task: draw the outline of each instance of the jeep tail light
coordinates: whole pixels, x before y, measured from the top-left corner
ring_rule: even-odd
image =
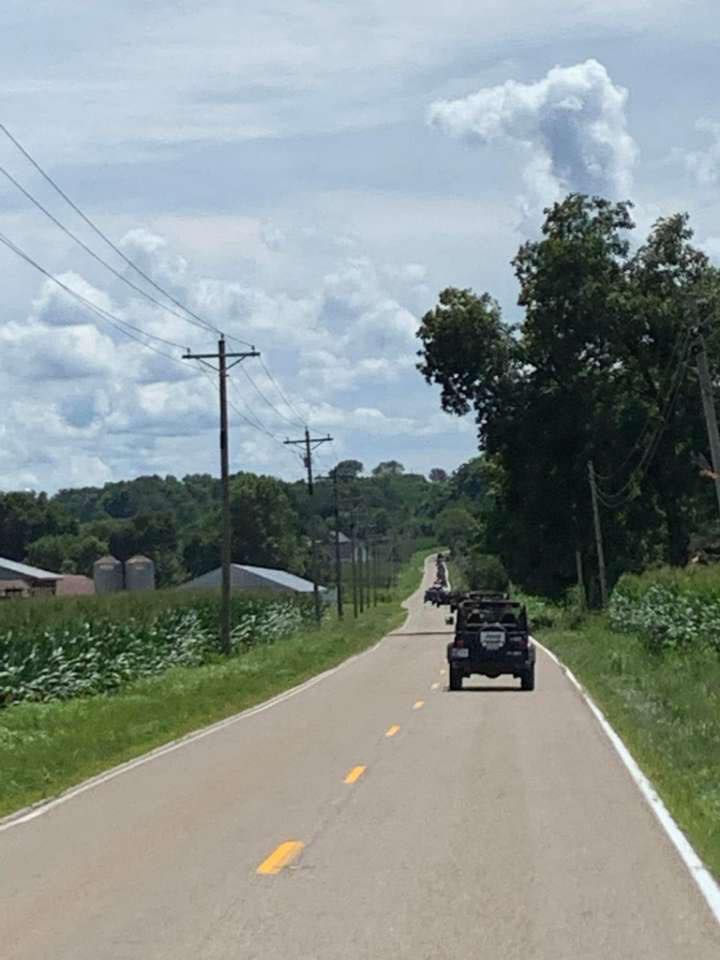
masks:
[[[464,642],[462,634],[457,634],[454,641],[454,646],[460,648],[464,647]]]

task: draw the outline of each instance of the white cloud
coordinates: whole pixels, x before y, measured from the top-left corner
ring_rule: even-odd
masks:
[[[364,357],[358,361],[341,353],[333,353],[327,350],[313,350],[302,354],[298,375],[305,383],[302,389],[313,398],[321,397],[329,392],[334,393],[352,389],[368,388],[370,384],[389,383],[396,382],[402,375],[415,368],[416,355]]]
[[[46,279],[42,284],[40,293],[33,303],[33,315],[43,322],[53,326],[73,326],[88,324],[88,309],[53,281]],[[59,281],[95,306],[107,312],[112,312],[113,305],[109,296],[93,286],[75,272],[67,272],[58,276]]]
[[[283,388],[316,429],[348,431],[366,438],[420,437],[432,432],[436,402],[415,372],[417,315],[402,304],[427,277],[426,267],[416,262],[385,264],[347,250],[343,244],[326,243],[322,270],[316,270],[317,227],[307,237],[312,267],[304,292],[296,295],[196,273],[191,262],[176,255],[164,237],[144,228],[134,228],[121,240],[123,249],[152,277],[229,334],[258,342],[281,387],[253,360],[231,373],[230,388],[234,463],[274,472],[297,471],[297,464],[275,442],[297,425],[298,415],[280,394]],[[18,484],[38,481],[49,488],[76,481],[86,467],[89,482],[164,470],[180,473],[214,468],[217,424],[217,391],[211,374],[190,363],[173,362],[148,350],[104,323],[50,283],[43,281],[25,319],[0,321],[0,403],[5,403],[6,425],[20,445],[26,432],[33,436],[33,448],[19,450],[16,469],[7,472]],[[214,347],[214,337],[142,299],[118,281],[103,290],[78,273],[64,273],[64,281],[92,303],[146,331],[198,349]],[[277,439],[253,430],[244,417],[260,421]],[[345,391],[362,391],[363,402],[338,400]],[[401,378],[407,383],[398,397],[397,385]],[[250,372],[257,390],[243,374]],[[32,400],[17,401],[30,391]]]
[[[129,230],[123,238],[120,245],[126,255],[132,261],[142,270],[156,280],[160,277],[165,285],[182,286],[186,281],[188,265],[184,258],[169,251],[166,239],[143,227]],[[136,281],[135,271],[131,271],[131,280]]]
[[[713,261],[720,265],[720,236],[710,236],[698,245]]]
[[[712,141],[710,145],[704,150],[698,151],[679,151],[687,169],[697,180],[702,185],[714,185],[720,182],[720,122],[705,119],[701,119],[695,124],[698,130],[709,135]]]
[[[627,129],[626,106],[627,92],[613,82],[602,64],[593,59],[567,67],[555,67],[536,83],[522,83],[510,80],[459,99],[439,101],[432,104],[428,113],[429,123],[446,133],[485,146],[495,143],[519,148],[522,157],[524,182],[530,193],[529,203],[533,207],[551,202],[569,190],[609,196],[613,198],[625,197],[630,189],[637,148]]]

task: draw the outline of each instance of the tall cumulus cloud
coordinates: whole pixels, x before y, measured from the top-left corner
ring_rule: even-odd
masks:
[[[627,91],[613,82],[604,66],[593,59],[568,67],[554,67],[539,82],[525,83],[510,80],[459,99],[438,101],[430,105],[427,122],[449,135],[482,145],[512,144],[521,150],[524,162],[523,178],[531,196],[523,198],[527,211],[555,200],[568,191],[576,191],[618,198],[626,196],[630,190],[637,147],[627,128],[626,106]]]

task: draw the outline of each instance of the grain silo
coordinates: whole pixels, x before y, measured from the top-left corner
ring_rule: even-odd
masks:
[[[124,586],[123,567],[121,562],[111,555],[107,555],[97,560],[93,565],[93,578],[95,585],[95,592],[99,595],[112,593],[122,591]]]
[[[126,562],[125,567],[125,586],[128,591],[142,591],[155,589],[155,567],[152,560],[142,555],[136,555]]]

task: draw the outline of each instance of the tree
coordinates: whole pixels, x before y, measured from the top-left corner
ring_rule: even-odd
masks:
[[[435,523],[435,535],[439,543],[444,544],[453,551],[462,549],[466,545],[474,543],[478,535],[478,525],[476,519],[468,509],[459,505],[446,507],[438,516]]]
[[[231,511],[233,528],[232,557],[234,562],[281,568],[291,570],[301,570],[305,568],[307,549],[300,544],[300,531],[298,521],[283,483],[272,477],[248,474],[236,476],[231,483]]]
[[[44,535],[59,535],[77,532],[77,525],[61,506],[50,501],[45,493],[19,492],[0,494],[0,554],[7,559],[22,561],[25,557],[30,544]]]
[[[442,387],[441,400],[444,411],[463,416],[474,408],[480,425],[486,422],[501,399],[501,388],[508,376],[514,345],[510,329],[503,323],[499,304],[487,293],[478,296],[468,289],[447,288],[440,293],[438,305],[423,317],[418,333],[422,346],[418,368],[428,382],[438,384]]]
[[[67,539],[64,535],[47,535],[39,538],[29,545],[27,549],[26,559],[29,564],[53,572],[60,572],[63,562],[68,558]]]
[[[429,480],[434,483],[445,483],[448,479],[448,475],[446,471],[441,468],[431,468],[429,475]]]
[[[185,544],[182,553],[184,564],[190,575],[194,578],[217,568],[221,562],[221,548],[219,522],[213,525],[213,529],[193,532]]]
[[[619,428],[634,441],[639,438],[636,455],[628,442],[625,469],[613,471],[612,489],[624,488],[623,501],[636,497],[634,508],[636,522],[655,527],[663,534],[666,558],[673,564],[683,564],[687,559],[691,527],[699,522],[698,507],[706,520],[716,516],[711,494],[694,465],[693,454],[706,448],[707,438],[700,410],[699,390],[689,354],[688,326],[698,315],[698,299],[707,298],[718,303],[718,271],[711,266],[706,255],[692,246],[692,234],[686,214],[658,219],[645,242],[628,262],[626,299],[623,321],[613,332],[614,351],[619,363],[615,374],[619,397]],[[648,469],[642,468],[643,451],[649,449],[656,426],[659,430]],[[716,363],[720,354],[717,334],[708,339],[708,349]],[[617,447],[603,452],[607,463],[617,456]],[[646,423],[652,428],[642,435]]]
[[[94,563],[108,553],[108,543],[96,537],[87,535],[79,535],[71,546],[68,557],[74,566],[74,572],[88,576],[92,576]]]
[[[604,417],[609,405],[608,375],[614,363],[606,332],[615,326],[623,304],[628,244],[624,234],[632,227],[628,204],[612,204],[600,199],[572,195],[546,212],[541,239],[522,245],[513,263],[520,286],[519,304],[525,308],[525,319],[519,331],[503,321],[498,304],[487,294],[477,296],[468,290],[444,290],[438,306],[424,317],[420,330],[422,345],[420,369],[428,381],[441,384],[443,408],[459,415],[474,411],[481,440],[501,482],[494,495],[494,506],[502,520],[500,549],[514,579],[541,591],[560,593],[573,581],[575,548],[588,552],[592,541],[585,464],[612,429]]]
[[[465,578],[469,589],[476,590],[506,591],[509,585],[509,579],[506,571],[501,561],[497,556],[485,554],[478,551],[471,551],[465,560],[464,567]]]
[[[372,470],[372,476],[378,478],[399,476],[403,474],[405,470],[404,466],[400,462],[393,460],[381,462]]]
[[[78,535],[68,534],[42,536],[28,546],[27,559],[30,564],[55,572],[61,572],[91,576],[94,562],[108,552],[108,542],[82,532]]]
[[[355,478],[364,472],[364,464],[358,460],[352,459],[340,461],[330,472],[330,477],[336,473],[348,478]]]
[[[697,384],[688,371],[688,328],[702,296],[716,309],[720,299],[718,272],[693,245],[686,214],[660,219],[634,254],[630,252],[631,205],[572,194],[547,211],[541,238],[522,245],[513,261],[526,318],[517,330],[504,322],[493,298],[468,291],[443,290],[439,305],[422,319],[420,369],[428,381],[441,384],[443,408],[459,415],[474,411],[488,475],[472,462],[457,471],[451,482],[455,496],[475,502],[474,485],[491,483],[480,515],[486,548],[500,553],[514,579],[531,589],[560,594],[575,580],[575,550],[593,564],[594,550],[586,466],[592,458],[598,471],[611,577],[661,559],[677,564],[686,561],[689,532],[714,510],[710,485],[702,486],[691,454],[706,447]],[[707,342],[712,359],[720,360],[720,334],[713,331]]]

